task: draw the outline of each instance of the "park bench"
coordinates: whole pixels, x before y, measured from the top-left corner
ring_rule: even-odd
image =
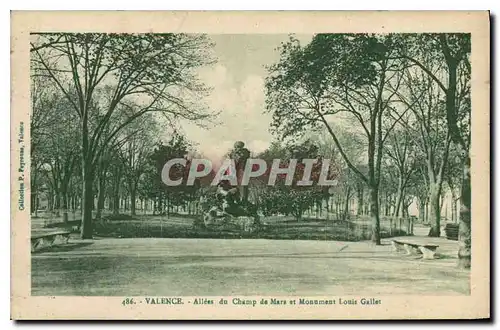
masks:
[[[61,231],[35,233],[31,235],[31,251],[33,252],[39,247],[45,247],[52,246],[56,241],[60,241],[64,244],[67,244],[70,237],[70,231],[64,230],[60,230]]]
[[[407,255],[419,254],[423,254],[423,259],[434,259],[436,251],[439,246],[440,245],[424,243],[419,243],[407,241],[396,240],[392,240],[392,245],[396,252],[406,252]]]

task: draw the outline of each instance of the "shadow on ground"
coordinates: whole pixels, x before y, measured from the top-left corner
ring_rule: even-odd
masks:
[[[172,239],[99,239],[92,242],[73,242],[68,246],[56,246],[45,253],[33,254],[32,259],[32,295],[111,295],[115,296],[132,295],[250,295],[338,295],[342,294],[403,295],[457,295],[470,294],[469,273],[456,269],[456,245],[443,240],[443,253],[438,260],[422,260],[420,256],[410,256],[394,253],[386,241],[377,246],[369,242],[345,242],[293,240],[272,240]]]

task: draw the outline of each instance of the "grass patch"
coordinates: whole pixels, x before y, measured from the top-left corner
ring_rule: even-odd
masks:
[[[337,221],[319,222],[315,220],[310,222],[293,222],[268,224],[253,232],[246,232],[233,225],[206,228],[192,225],[193,221],[189,222],[175,222],[175,218],[162,221],[149,221],[145,219],[137,221],[119,221],[95,223],[95,232],[97,236],[105,237],[128,238],[221,238],[229,239],[258,238],[286,240],[323,240],[356,241],[369,240],[371,236],[371,227],[366,225],[359,225],[345,221]],[[387,228],[381,227],[381,238],[406,235],[404,231],[396,230],[390,232]]]
[[[121,221],[134,220],[138,220],[138,218],[127,214],[109,214],[111,215],[106,215],[102,217],[102,220],[105,221]]]
[[[96,236],[120,238],[232,238],[236,239],[247,238],[259,238],[283,240],[317,240],[362,241],[371,239],[371,223],[362,219],[353,218],[352,220],[331,220],[311,218],[305,218],[298,220],[287,217],[265,217],[260,220],[265,224],[258,230],[253,232],[245,232],[235,225],[220,227],[205,228],[200,220],[200,217],[186,215],[172,214],[168,216],[152,215],[145,215],[131,216],[127,214],[110,215],[103,216],[102,221],[93,220],[94,232]],[[65,229],[76,233],[80,231],[81,219],[72,221],[47,224],[47,228]],[[390,229],[390,223],[386,221],[381,221],[381,238],[408,235],[404,230],[396,228]]]

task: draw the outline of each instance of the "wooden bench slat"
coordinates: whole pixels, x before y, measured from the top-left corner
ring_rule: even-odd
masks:
[[[405,241],[391,240],[398,244],[405,244],[415,246],[423,246],[434,247],[438,247],[440,246],[436,244],[426,243],[418,243],[409,241]]]
[[[72,233],[68,231],[57,231],[59,232],[54,232],[40,233],[33,235],[32,233],[31,238],[33,239],[37,239],[45,237],[55,236],[60,235],[68,235]]]
[[[435,254],[437,249],[440,246],[436,244],[421,244],[414,242],[406,241],[392,240],[393,247],[395,248],[396,252],[405,251],[407,255],[418,254],[422,254],[424,259],[434,259]]]

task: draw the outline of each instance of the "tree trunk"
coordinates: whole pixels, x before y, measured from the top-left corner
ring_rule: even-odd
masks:
[[[326,211],[326,220],[329,220],[330,218],[330,211],[329,202],[330,196],[326,197],[325,203]]]
[[[136,214],[136,188],[134,184],[132,184],[130,188],[130,212],[131,210],[130,214],[133,216],[137,215]]]
[[[33,161],[32,165],[34,170],[32,171],[31,190],[30,203],[31,213],[35,212],[35,217],[37,217],[38,216],[37,207],[38,191],[37,182],[37,173],[38,171],[36,170],[37,166]]]
[[[455,189],[451,187],[450,186],[451,198],[451,221],[454,223],[458,222],[457,221],[456,210],[457,212],[456,206],[456,202],[457,198]]]
[[[328,203],[330,203],[330,206],[328,207],[331,213],[333,213],[334,206],[335,202],[335,198],[331,197],[333,196],[328,196]]]
[[[161,194],[158,198],[156,205],[156,209],[157,209],[160,215],[163,214],[163,197]]]
[[[100,221],[102,217],[102,211],[104,208],[105,196],[105,192],[106,182],[105,173],[102,173],[98,180],[99,181],[98,186],[99,184],[98,190],[99,188],[98,195],[97,205],[96,216],[96,221]]]
[[[465,143],[461,138],[456,116],[456,104],[457,74],[458,61],[454,58],[445,52],[445,57],[448,68],[448,88],[446,91],[446,98],[447,120],[449,130],[454,141],[460,147],[463,158],[463,178],[461,190],[460,205],[459,236],[459,249],[458,254],[459,260],[458,265],[462,268],[470,268],[471,264],[471,228],[470,224],[471,220],[471,189],[470,166],[470,156],[468,151],[465,147]],[[445,38],[441,37],[441,43],[446,46]]]
[[[168,219],[170,216],[171,208],[171,204],[170,197],[171,196],[167,195],[166,203],[165,204],[167,205],[166,209],[167,207],[167,211],[166,213]]]
[[[411,201],[409,202],[405,201],[405,193],[404,195],[402,204],[402,208],[401,212],[403,217],[408,218],[409,218],[409,210],[408,210],[410,203],[411,205]]]
[[[388,214],[388,210],[390,202],[389,199],[387,191],[386,193],[385,191],[383,199],[380,200],[379,208],[382,210],[382,214],[385,216],[389,215]],[[379,194],[380,196],[380,191]]]
[[[35,217],[38,217],[38,212],[40,201],[40,199],[37,193],[35,200]]]
[[[67,189],[66,187],[62,187],[61,191],[63,206],[62,204],[63,210],[63,222],[66,223],[68,222],[68,210],[69,206],[68,199],[68,194]]]
[[[370,186],[370,215],[372,223],[372,233],[371,240],[377,245],[381,245],[380,236],[380,227],[379,208],[378,187]]]
[[[35,213],[35,217],[37,216],[36,213],[37,215],[36,205],[37,191],[35,189],[37,188],[32,188],[32,191],[30,197],[30,203],[31,213]]]
[[[92,210],[94,197],[93,190],[93,177],[92,173],[91,164],[88,164],[84,159],[83,164],[82,175],[83,179],[82,192],[82,204],[83,206],[81,230],[81,239],[93,239],[92,216]]]
[[[58,217],[60,216],[60,212],[61,198],[60,190],[56,190],[58,191],[55,191],[54,200],[54,206],[53,208],[54,212],[54,216]]]
[[[467,269],[471,267],[471,189],[470,166],[470,158],[467,154],[463,167],[463,178],[461,190],[460,205],[459,233],[458,238],[459,247],[458,254],[459,261],[458,262],[459,267]]]
[[[118,215],[120,210],[120,198],[119,193],[116,193],[113,198],[113,215]]]
[[[53,208],[53,194],[52,190],[49,190],[47,194],[47,212],[51,212],[52,214]]]
[[[425,206],[424,219],[426,224],[429,223],[429,203],[427,199],[425,202]]]
[[[357,192],[358,192],[357,197],[358,204],[357,207],[357,214],[358,216],[363,214],[363,210],[364,188],[363,186],[359,186]]]
[[[439,187],[435,184],[431,184],[429,188],[429,195],[430,217],[430,221],[431,227],[428,236],[433,237],[440,237],[440,200]]]
[[[248,203],[249,191],[249,187],[248,185],[245,185],[241,186],[241,191],[240,189],[241,195],[241,201],[245,204],[247,201]]]
[[[349,186],[347,189],[345,201],[343,215],[343,219],[345,220],[349,219],[349,205],[351,189]]]
[[[396,200],[394,215],[396,217],[398,217],[401,209],[402,200],[403,196],[403,179],[400,177],[398,181],[397,199]]]
[[[303,212],[302,208],[298,207],[293,211],[296,211],[292,213],[294,213],[294,216],[297,221],[301,221],[302,219]]]

